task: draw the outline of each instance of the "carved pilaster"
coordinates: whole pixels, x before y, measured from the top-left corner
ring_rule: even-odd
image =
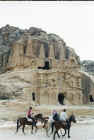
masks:
[[[50,49],[49,56],[50,59],[55,59],[54,49],[52,45],[50,45]]]

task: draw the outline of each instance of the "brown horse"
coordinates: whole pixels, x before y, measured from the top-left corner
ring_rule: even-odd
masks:
[[[46,136],[50,136],[48,134],[49,128],[48,117],[44,117],[43,119],[39,121],[40,122],[36,124],[37,127],[36,130],[37,133],[38,129],[42,129],[40,130],[44,129],[46,133]]]
[[[16,134],[21,126],[22,126],[22,131],[25,135],[24,129],[26,125],[31,125],[32,127],[32,132],[33,134],[33,130],[34,126],[37,130],[37,128],[36,124],[38,120],[42,120],[42,114],[38,114],[33,117],[32,122],[31,121],[27,121],[29,120],[25,117],[22,117],[17,119],[17,123]]]
[[[58,137],[60,137],[58,133],[58,132],[60,129],[64,129],[65,133],[64,131],[64,134],[61,135],[64,136],[66,135],[66,131],[68,131],[68,138],[70,138],[70,134],[71,122],[77,123],[76,122],[76,120],[74,115],[72,114],[67,121],[69,122],[67,122],[55,121],[54,124],[55,132],[54,130],[53,140],[55,140],[55,136],[57,133]]]

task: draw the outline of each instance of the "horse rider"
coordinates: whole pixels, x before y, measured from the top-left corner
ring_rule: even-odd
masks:
[[[53,110],[52,115],[53,120],[55,121],[59,121],[59,115],[56,110]]]
[[[33,124],[34,126],[35,124],[35,120],[33,116],[32,109],[32,107],[29,107],[29,109],[27,113],[27,117],[32,120]]]
[[[61,111],[60,116],[60,121],[63,122],[63,121],[67,123],[67,128],[69,125],[68,116],[66,112],[66,109],[65,109]]]
[[[52,115],[52,120],[53,120],[51,124],[52,132],[53,132],[54,123],[55,121],[59,121],[59,115],[56,110],[53,110]]]

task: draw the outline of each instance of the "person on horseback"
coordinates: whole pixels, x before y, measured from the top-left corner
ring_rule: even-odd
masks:
[[[32,119],[32,107],[29,107],[29,109],[27,113],[27,117],[31,119]]]
[[[65,109],[61,111],[60,116],[60,121],[66,121],[68,118],[66,111],[66,109]]]
[[[68,116],[66,112],[66,109],[65,109],[61,111],[60,116],[60,120],[61,122],[65,121],[67,123],[67,127],[69,127]]]
[[[56,110],[53,110],[52,115],[53,120],[55,121],[59,121],[59,115]]]
[[[29,107],[29,109],[27,113],[27,117],[32,120],[33,124],[34,126],[35,124],[35,120],[33,116],[32,109],[32,107]]]
[[[53,110],[52,114],[52,118],[53,120],[51,124],[52,131],[53,133],[54,123],[55,121],[59,121],[59,115],[56,110]]]

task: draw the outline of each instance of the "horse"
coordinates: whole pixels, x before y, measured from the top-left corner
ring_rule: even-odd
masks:
[[[53,140],[55,140],[55,135],[57,134],[58,135],[58,137],[61,137],[59,136],[58,132],[60,129],[64,129],[65,132],[64,132],[64,134],[61,135],[64,136],[66,135],[66,133],[68,131],[68,138],[70,138],[70,128],[71,128],[71,122],[73,122],[76,123],[76,119],[75,119],[75,116],[73,114],[68,119],[67,122],[64,121],[61,122],[61,121],[56,121],[54,122],[54,128],[55,128],[54,135],[53,135]],[[52,133],[53,133],[53,130]],[[68,122],[68,123],[67,123]]]
[[[37,128],[36,124],[38,120],[42,120],[42,114],[38,114],[34,116],[32,120],[33,121],[28,121],[28,118],[24,117],[18,118],[17,121],[16,134],[21,126],[22,126],[22,131],[25,135],[24,129],[26,125],[31,125],[32,127],[32,134],[33,132],[33,128],[34,126],[37,130]]]
[[[46,133],[46,136],[49,136],[48,133],[49,128],[48,117],[44,117],[39,121],[38,122],[36,125],[37,126],[36,131],[37,132],[40,128],[41,130],[44,129]]]

